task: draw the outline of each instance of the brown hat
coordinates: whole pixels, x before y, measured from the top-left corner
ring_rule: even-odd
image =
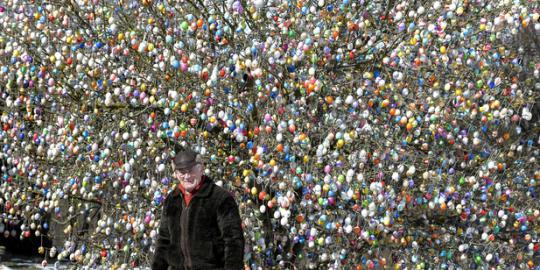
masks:
[[[190,169],[191,168],[198,163],[198,158],[197,153],[192,150],[188,149],[187,150],[183,150],[177,153],[173,161],[176,170]]]

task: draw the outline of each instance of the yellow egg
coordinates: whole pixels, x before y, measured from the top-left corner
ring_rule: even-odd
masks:
[[[293,59],[291,57],[287,57],[286,60],[287,64],[290,65],[293,63]]]
[[[329,190],[330,186],[328,184],[324,184],[323,187],[323,191],[327,192]]]
[[[339,139],[337,142],[337,147],[338,149],[343,147],[344,143],[344,140],[343,139]]]
[[[440,52],[443,54],[445,54],[447,50],[445,46],[441,46],[440,48]]]
[[[187,112],[188,108],[188,105],[184,103],[184,104],[181,105],[181,111],[183,112]],[[215,122],[215,117],[214,120],[212,123]]]

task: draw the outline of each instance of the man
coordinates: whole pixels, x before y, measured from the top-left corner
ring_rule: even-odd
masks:
[[[183,150],[176,155],[172,163],[173,175],[179,182],[178,186],[168,195],[164,201],[159,231],[152,268],[153,270],[166,269],[190,269],[194,270],[201,269],[243,269],[244,238],[238,208],[233,196],[217,185],[208,177],[204,175],[204,165],[198,158],[197,154],[191,150]]]

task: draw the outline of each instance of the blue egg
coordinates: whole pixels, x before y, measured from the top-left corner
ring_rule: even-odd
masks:
[[[332,224],[331,223],[327,223],[325,226],[326,230],[329,231],[332,229]]]
[[[296,68],[294,64],[289,66],[288,65],[287,69],[289,73],[292,73],[296,71]]]
[[[284,146],[284,151],[283,149],[284,153],[288,153],[290,149],[291,148],[287,145]]]

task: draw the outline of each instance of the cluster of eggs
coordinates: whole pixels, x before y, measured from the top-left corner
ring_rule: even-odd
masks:
[[[235,194],[239,203],[246,239],[245,265],[250,268],[339,268],[345,265],[371,269],[385,266],[447,269],[476,266],[538,268],[540,208],[537,200],[540,176],[539,156],[538,105],[540,86],[540,52],[531,43],[540,33],[539,10],[533,1],[397,1],[331,1],[231,0],[223,1],[144,1],[76,0],[65,4],[10,0],[0,4],[0,109],[1,210],[0,238],[63,235],[62,243],[38,251],[45,256],[90,266],[101,265],[124,268],[147,264],[155,242],[163,198],[176,185],[168,165],[176,146],[191,147],[205,157],[208,175]]]

